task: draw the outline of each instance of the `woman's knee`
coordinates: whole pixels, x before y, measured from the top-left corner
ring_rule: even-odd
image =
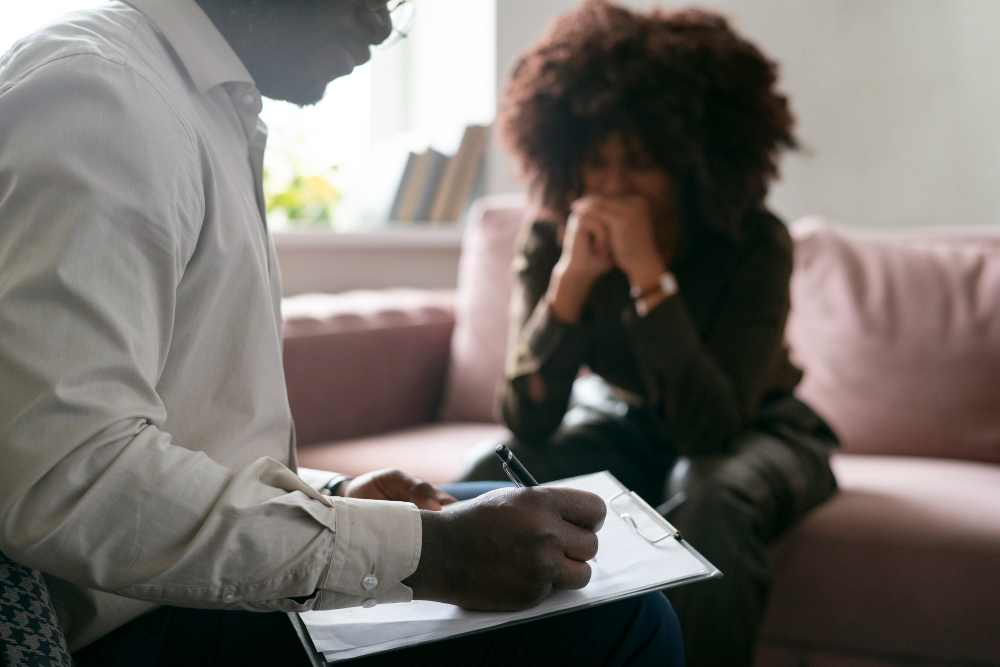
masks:
[[[723,530],[729,533],[755,530],[759,522],[757,517],[759,502],[749,487],[754,483],[742,484],[746,479],[745,475],[733,473],[729,468],[737,463],[722,457],[713,457],[704,459],[695,458],[683,464],[686,468],[681,475],[672,475],[667,487],[676,505],[666,517],[685,535],[692,538],[704,533],[714,533]]]

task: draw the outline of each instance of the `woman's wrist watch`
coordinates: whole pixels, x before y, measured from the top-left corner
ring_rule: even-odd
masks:
[[[638,317],[645,317],[650,309],[650,301],[661,301],[679,292],[679,287],[676,278],[672,272],[666,271],[659,275],[656,283],[650,287],[632,286],[630,290],[630,295],[633,301]]]
[[[354,479],[352,476],[340,474],[334,477],[325,485],[319,491],[324,495],[336,496],[339,486]]]

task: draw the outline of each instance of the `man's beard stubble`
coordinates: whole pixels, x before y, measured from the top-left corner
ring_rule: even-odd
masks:
[[[211,17],[220,16],[225,25],[218,26],[253,78],[262,95],[302,106],[314,105],[322,99],[328,82],[312,78],[314,58],[325,36],[320,33],[314,20],[316,0],[197,0]]]

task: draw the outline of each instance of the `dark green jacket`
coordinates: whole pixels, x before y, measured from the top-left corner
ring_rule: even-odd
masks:
[[[609,383],[641,397],[654,418],[681,454],[724,452],[765,401],[790,393],[801,378],[801,372],[790,362],[783,336],[790,305],[789,284],[792,268],[792,242],[784,224],[770,213],[759,209],[748,214],[742,239],[734,242],[706,232],[688,240],[671,266],[681,290],[642,317],[637,316],[629,295],[629,284],[623,272],[614,269],[596,282],[577,326],[558,321],[542,299],[561,251],[553,222],[535,221],[525,228],[514,268],[517,276],[511,311],[512,323],[502,404],[503,419],[515,435],[526,440],[546,439],[559,425],[567,409],[573,381],[585,365]],[[527,393],[526,377],[539,372],[546,388],[544,399],[537,404]]]

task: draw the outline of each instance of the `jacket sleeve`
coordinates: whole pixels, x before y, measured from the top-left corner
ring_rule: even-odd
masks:
[[[585,324],[571,325],[560,320],[554,315],[543,297],[547,291],[552,270],[559,259],[561,248],[557,243],[555,224],[536,220],[524,230],[520,253],[515,260],[514,269],[516,276],[510,311],[510,330],[505,378],[502,394],[502,412],[505,423],[516,436],[529,442],[545,439],[557,429],[566,411],[574,380],[586,358],[589,342]],[[534,394],[529,387],[531,382],[535,382],[542,395]]]
[[[730,278],[707,331],[701,334],[693,321],[682,289],[640,318],[630,306],[622,313],[641,372],[647,399],[657,419],[683,454],[723,453],[756,411],[783,349],[784,330],[790,306],[789,284],[792,268],[792,243],[783,224],[768,214],[764,229],[735,259]]]
[[[239,470],[230,470],[200,451],[205,443],[175,442],[162,428],[167,412],[156,390],[170,347],[178,285],[196,245],[204,208],[200,157],[193,136],[145,80],[126,68],[95,55],[79,55],[47,63],[0,92],[0,462],[0,548],[8,557],[77,585],[162,604],[261,610],[298,610],[355,605],[370,597],[388,601],[410,600],[411,590],[400,582],[415,570],[421,547],[420,513],[410,504],[324,498],[277,460],[263,457]],[[364,590],[361,579],[374,567],[380,583],[373,591]],[[210,396],[191,401],[210,409]]]

